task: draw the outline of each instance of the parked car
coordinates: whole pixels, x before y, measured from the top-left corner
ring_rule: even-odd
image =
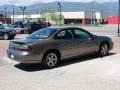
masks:
[[[16,31],[12,28],[8,27],[4,27],[1,23],[0,25],[0,39],[8,40],[9,39],[14,39],[15,35],[16,37]]]
[[[17,34],[26,34],[28,32],[28,28],[15,27],[13,28],[16,30]]]
[[[106,56],[111,49],[113,48],[113,44],[112,40],[108,37],[101,36],[97,36],[92,34],[87,31],[80,28],[71,27],[65,28],[54,28],[50,27],[52,28],[44,28],[37,31],[27,37],[23,39],[14,40],[10,42],[9,48],[7,51],[7,53],[8,57],[19,62],[27,64],[34,63],[42,63],[42,65],[48,68],[52,68],[56,66],[59,62],[65,59],[77,56],[82,56],[90,54],[95,54],[97,53],[102,56]]]
[[[10,25],[16,30],[17,34],[24,34],[28,32],[28,28],[26,26],[23,22],[19,21],[20,22],[15,22]]]
[[[42,23],[36,22],[31,22],[33,23],[29,23],[28,26],[28,31],[27,29],[28,34],[30,34],[40,29],[50,27],[46,25],[48,24],[46,23],[44,23],[40,22]]]

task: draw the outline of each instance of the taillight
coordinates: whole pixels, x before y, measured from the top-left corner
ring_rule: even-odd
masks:
[[[31,49],[31,47],[27,45],[20,45],[22,46],[18,47],[18,50],[21,51],[30,51]]]

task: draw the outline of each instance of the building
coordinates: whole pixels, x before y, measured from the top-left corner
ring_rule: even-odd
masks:
[[[11,23],[11,18],[0,18],[0,22],[7,23]]]
[[[39,14],[36,14],[32,15],[24,15],[25,22],[27,20],[33,21],[37,21],[39,17],[40,19],[41,15]],[[15,22],[19,21],[23,21],[23,15],[15,15],[13,16],[12,14],[11,19],[11,20]]]
[[[64,17],[64,23],[67,24],[89,24],[91,19],[91,15],[90,12],[87,12],[81,11],[79,12],[62,12],[62,14]]]
[[[95,12],[95,15],[98,23],[103,24],[108,24],[108,20],[109,14],[105,12],[101,12],[103,11],[99,12]]]
[[[102,12],[97,12],[91,11],[93,12],[89,11],[77,11],[79,12],[75,11],[77,12],[62,12],[63,18],[64,16],[64,22],[63,20],[64,24],[83,24],[84,25],[89,24],[93,23],[91,24],[98,23],[104,24],[108,22],[108,16],[110,16],[106,13]],[[37,15],[25,15],[24,17],[25,19],[38,20],[36,19],[41,18],[43,17],[39,14],[35,14]],[[14,17],[14,21],[22,21],[23,17],[23,15],[15,15]],[[46,14],[45,13],[45,18],[46,16],[45,20],[49,20],[51,23],[55,24],[51,19],[50,21],[50,16]],[[13,16],[11,16],[11,19],[13,19]],[[59,14],[59,12],[55,12],[58,14]]]
[[[7,15],[6,17],[2,14],[0,14],[0,22],[5,23],[11,23],[11,17],[10,19]]]
[[[117,16],[109,16],[108,20],[108,24],[118,24],[118,21],[119,17]]]
[[[95,22],[99,23],[104,24],[108,23],[108,16],[110,16],[106,13],[102,12],[95,12],[85,11],[81,11],[79,12],[62,12],[62,14],[64,17],[64,23],[67,24],[72,24],[70,23],[75,24],[84,24],[82,25],[88,24],[92,24],[90,23],[94,24]]]

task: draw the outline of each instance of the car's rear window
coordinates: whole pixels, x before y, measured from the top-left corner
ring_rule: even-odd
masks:
[[[44,39],[48,38],[54,34],[57,30],[58,29],[48,28],[44,28],[42,29],[41,29],[33,33],[26,38],[31,39]]]

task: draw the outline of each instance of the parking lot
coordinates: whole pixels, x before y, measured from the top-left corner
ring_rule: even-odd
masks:
[[[94,34],[107,36],[111,37],[114,43],[114,48],[110,53],[108,56],[102,58],[95,55],[91,56],[76,58],[68,61],[62,62],[59,64],[57,68],[51,69],[44,69],[40,64],[34,65],[25,65],[18,63],[14,62],[10,60],[6,57],[6,49],[8,48],[9,40],[0,40],[0,90],[120,90],[120,84],[119,86],[120,80],[120,37],[117,37],[117,26],[115,25],[108,25],[104,26],[94,27],[89,27],[83,26],[82,28],[86,29],[92,33]],[[14,38],[21,38],[27,36],[25,33],[24,35],[20,34],[22,35],[18,35]]]

